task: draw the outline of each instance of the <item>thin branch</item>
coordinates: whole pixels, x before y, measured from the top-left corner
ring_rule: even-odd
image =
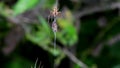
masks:
[[[120,3],[118,2],[116,3],[109,4],[102,6],[97,6],[89,8],[86,8],[81,11],[79,11],[75,13],[75,17],[77,18],[90,14],[103,11],[109,10],[113,10],[118,8],[119,10],[120,6]]]
[[[69,49],[63,48],[58,47],[65,53],[65,54],[69,59],[78,65],[82,68],[88,68],[88,66],[81,61],[76,57],[69,51],[67,50]]]

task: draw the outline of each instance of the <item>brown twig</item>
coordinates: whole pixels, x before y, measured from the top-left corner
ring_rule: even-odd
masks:
[[[98,12],[107,11],[105,10],[110,10],[119,9],[120,7],[120,3],[118,2],[116,3],[109,4],[102,6],[97,6],[89,8],[86,8],[81,11],[79,11],[75,13],[75,17],[78,17],[76,18],[80,17],[90,14]]]
[[[80,67],[83,68],[87,68],[89,67],[80,60],[71,53],[68,49],[64,47],[65,48],[62,48],[58,46],[57,47],[61,49],[61,52],[62,50],[64,54],[72,61]]]

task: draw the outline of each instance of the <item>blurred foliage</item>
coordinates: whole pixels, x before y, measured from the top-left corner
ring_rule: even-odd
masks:
[[[38,0],[31,0],[33,1],[29,0],[18,0],[16,4],[14,6],[14,14],[17,15],[22,13],[25,12],[25,11],[30,9],[34,6],[40,1]]]
[[[10,62],[7,62],[6,68],[29,68],[34,64],[32,62],[20,56],[18,56],[14,57]]]
[[[65,11],[67,12],[63,12],[65,13],[64,16],[65,14],[65,18],[59,18],[58,21],[59,26],[61,30],[62,31],[58,31],[58,34],[57,32],[58,39],[62,44],[66,46],[70,46],[74,45],[77,41],[77,33],[76,29],[74,25],[74,18],[69,10]]]
[[[15,16],[24,12],[33,8],[38,4],[40,4],[40,6],[44,8],[48,8],[52,7],[55,2],[55,0],[50,0],[52,1],[46,0],[18,0],[16,4],[15,4],[13,8],[14,14]]]
[[[0,1],[0,48],[1,50],[0,55],[1,61],[0,59],[1,64],[1,68],[30,68],[32,65],[34,68],[34,62],[36,68],[37,66],[35,62],[37,56],[43,64],[43,68],[53,68],[53,64],[56,63],[54,64],[62,68],[81,68],[76,64],[71,64],[72,61],[68,60],[66,60],[66,55],[63,50],[62,48],[66,48],[72,52],[76,57],[84,63],[90,68],[120,68],[120,26],[120,22],[119,11],[118,9],[106,11],[99,12],[88,15],[86,15],[82,17],[76,18],[80,11],[85,10],[82,8],[88,8],[97,6],[99,4],[101,5],[102,1],[105,4],[104,0],[97,1],[93,0],[84,0],[79,1],[69,0],[59,0],[60,8],[63,8],[63,12],[61,10],[61,14],[62,16],[62,12],[64,16],[58,17],[57,21],[58,27],[58,31],[56,34],[56,44],[57,46],[55,50],[54,47],[54,34],[51,28],[51,23],[48,23],[48,19],[44,17],[51,12],[46,12],[51,10],[55,4],[57,0],[11,0],[10,4],[14,1],[15,3],[14,2],[11,8],[8,3],[6,3],[7,0],[3,1]],[[39,10],[39,14],[35,14],[37,15],[35,18],[37,17],[38,21],[26,23],[22,20],[28,20],[26,16],[33,13],[36,13],[37,10]],[[34,14],[29,17],[33,17],[29,19],[31,20],[35,20],[34,19]],[[18,20],[20,16],[24,19],[20,20]],[[6,54],[4,53],[8,51],[11,54]],[[43,14],[42,15],[42,10],[47,13]],[[17,33],[13,30],[11,29],[14,29],[19,32]],[[16,37],[22,37],[22,39],[18,40],[19,38]],[[78,11],[78,14],[73,14]],[[114,1],[110,0],[112,1],[107,3],[111,3]],[[33,9],[37,7],[41,7],[36,9]],[[20,27],[19,29],[15,27]],[[53,62],[54,58],[55,59],[54,63]],[[31,11],[34,10],[34,12]],[[92,3],[94,2],[95,4]],[[21,32],[24,31],[23,33]]]

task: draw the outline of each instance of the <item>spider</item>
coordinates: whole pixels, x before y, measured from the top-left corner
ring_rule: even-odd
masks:
[[[57,10],[59,9],[55,6],[53,9],[54,10],[50,12],[50,15],[54,16],[55,17],[56,17],[61,13]]]
[[[53,31],[56,32],[57,30],[57,26],[56,22],[57,16],[62,12],[59,12],[57,7],[55,6],[51,12],[50,10],[50,15],[48,17],[48,21],[51,25]]]
[[[50,11],[50,16],[49,14],[48,19],[49,23],[53,22],[54,20],[55,18],[56,20],[57,16],[59,16],[61,12],[59,12],[57,6],[54,6],[52,11]]]

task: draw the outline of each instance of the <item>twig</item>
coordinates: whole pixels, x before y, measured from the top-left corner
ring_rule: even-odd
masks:
[[[81,61],[76,57],[69,51],[65,48],[58,47],[65,53],[65,54],[69,59],[78,65],[82,68],[88,68],[88,66]]]
[[[120,6],[120,3],[118,2],[116,3],[108,4],[103,6],[99,6],[88,8],[86,8],[81,11],[75,13],[75,15],[77,18],[80,17],[90,14],[103,11],[117,9],[118,8],[119,10]]]

